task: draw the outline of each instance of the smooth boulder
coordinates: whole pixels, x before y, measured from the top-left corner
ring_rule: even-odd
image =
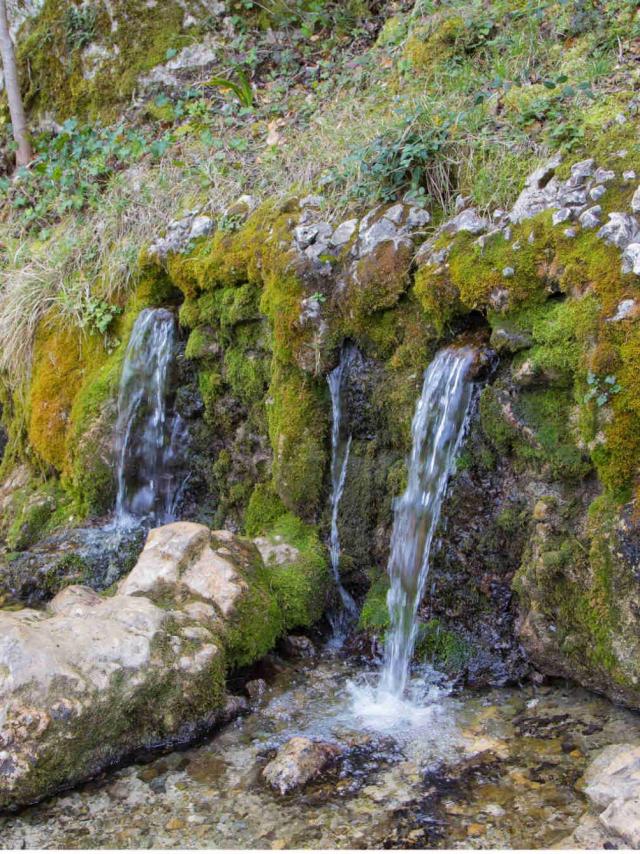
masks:
[[[269,588],[268,572],[255,545],[226,532],[215,532],[195,523],[179,522],[151,531],[137,564],[111,597],[100,596],[88,587],[70,586],[59,593],[44,611],[0,612],[0,809],[12,809],[37,800],[86,779],[142,749],[186,742],[215,723],[225,714],[224,682],[226,667],[264,656],[284,628],[280,610]]]

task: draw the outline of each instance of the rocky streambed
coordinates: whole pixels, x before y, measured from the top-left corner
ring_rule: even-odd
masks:
[[[82,787],[0,820],[0,844],[4,847],[109,847],[269,848],[460,847],[485,848],[630,846],[631,823],[608,823],[599,816],[616,796],[623,798],[617,812],[632,811],[640,787],[637,774],[640,716],[568,684],[452,692],[437,674],[427,669],[415,675],[410,687],[414,699],[391,707],[372,702],[376,671],[337,658],[291,659],[270,655],[262,665],[263,680],[255,678],[244,685],[252,710],[197,746],[103,775]],[[316,747],[305,752],[309,740]],[[287,778],[292,786],[279,786]]]

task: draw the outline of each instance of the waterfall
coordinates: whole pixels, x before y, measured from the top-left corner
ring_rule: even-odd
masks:
[[[340,599],[341,607],[328,614],[333,631],[334,641],[339,643],[343,640],[350,622],[357,617],[357,606],[353,599],[341,583],[340,568],[340,539],[338,523],[339,506],[343,494],[352,439],[351,433],[345,440],[343,425],[343,380],[354,358],[356,351],[350,346],[343,349],[338,366],[329,374],[327,379],[331,395],[332,409],[332,448],[331,471],[332,489],[330,501],[331,510],[330,557],[334,580]]]
[[[116,528],[124,528],[141,521],[161,524],[173,519],[180,485],[178,475],[181,448],[186,438],[186,426],[182,418],[170,408],[171,373],[176,351],[176,322],[173,314],[165,309],[144,309],[136,319],[127,348],[120,381],[116,430],[117,468],[117,493],[115,521]]]
[[[449,348],[439,352],[425,373],[423,386],[412,424],[412,448],[409,464],[407,489],[394,505],[394,520],[388,569],[390,584],[387,600],[391,623],[385,646],[385,658],[379,688],[383,694],[401,696],[406,686],[417,632],[417,611],[424,592],[429,567],[430,551],[449,477],[463,436],[466,417],[471,398],[471,384],[466,375],[475,354],[470,348],[456,349]]]

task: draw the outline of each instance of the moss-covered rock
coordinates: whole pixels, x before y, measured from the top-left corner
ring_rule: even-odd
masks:
[[[520,632],[526,647],[534,662],[546,671],[574,678],[617,701],[640,708],[640,671],[638,667],[637,584],[634,568],[637,557],[637,534],[631,521],[631,507],[622,511],[607,497],[601,496],[593,500],[585,514],[585,504],[573,506],[565,499],[560,502],[545,502],[544,507],[537,511],[534,533],[515,581],[522,608]]]
[[[102,341],[94,336],[86,336],[70,327],[61,317],[51,314],[41,321],[36,336],[33,367],[28,406],[29,416],[28,436],[30,445],[43,461],[59,473],[63,472],[66,464],[67,438],[71,425],[71,411],[75,397],[93,366],[106,358]]]
[[[45,0],[41,12],[23,25],[18,41],[18,56],[25,102],[30,110],[42,114],[54,112],[58,120],[80,115],[90,119],[115,117],[120,107],[129,100],[141,75],[166,60],[168,51],[179,49],[191,43],[203,27],[193,26],[185,30],[184,22],[187,17],[185,4],[173,0],[163,3],[161,15],[149,14],[148,6],[139,0],[117,0],[107,3],[94,0],[82,3]],[[196,3],[187,6],[198,16]]]
[[[269,571],[269,584],[280,606],[286,630],[311,628],[322,616],[326,606],[331,585],[327,556],[316,529],[304,523],[290,513],[286,513],[270,524],[264,526],[261,531],[265,536],[255,540]]]

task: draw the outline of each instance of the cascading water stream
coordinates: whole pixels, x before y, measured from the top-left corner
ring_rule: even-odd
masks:
[[[355,602],[342,583],[340,573],[340,558],[341,552],[338,519],[339,508],[344,489],[352,438],[351,434],[345,439],[343,427],[343,380],[355,355],[354,347],[347,347],[343,350],[338,366],[329,374],[327,379],[331,395],[332,409],[332,456],[331,467],[332,489],[330,501],[331,512],[330,554],[333,577],[340,599],[341,607],[329,613],[329,619],[333,630],[334,642],[340,643],[344,638],[349,625],[357,616],[358,610]]]
[[[391,624],[385,647],[385,658],[379,685],[379,695],[401,697],[405,690],[418,627],[416,618],[418,607],[423,596],[429,569],[430,551],[448,482],[463,435],[472,389],[468,374],[475,353],[471,348],[450,349],[438,353],[425,373],[423,386],[412,424],[412,447],[408,473],[408,485],[403,495],[394,504],[394,519],[388,568],[390,587],[387,599]]]
[[[180,457],[179,450],[185,440],[186,426],[180,416],[170,411],[171,370],[176,352],[176,323],[174,315],[166,309],[144,309],[137,318],[127,348],[120,382],[116,431],[117,451],[117,495],[115,515],[115,528],[125,528],[141,521],[148,521],[159,524],[173,520],[180,485],[177,468]]]

